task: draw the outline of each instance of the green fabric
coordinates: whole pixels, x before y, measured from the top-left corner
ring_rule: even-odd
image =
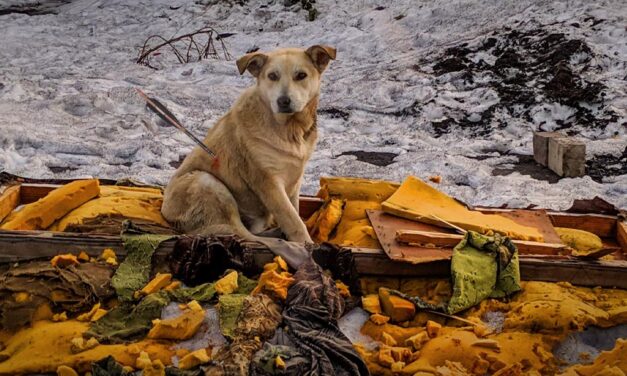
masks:
[[[478,304],[483,300],[489,297],[503,297],[520,290],[520,277],[517,250],[510,239],[499,235],[491,236],[483,235],[469,230],[463,240],[455,247],[451,263],[451,270],[453,286],[453,294],[447,308],[448,313],[452,314],[462,311]]]
[[[159,318],[161,315],[161,311],[170,301],[168,293],[164,291],[151,294],[142,299],[140,303],[136,305],[129,303],[122,303],[108,312],[105,316],[93,323],[85,334],[86,337],[95,337],[101,342],[119,342],[143,338],[152,326],[152,320]]]
[[[170,291],[170,295],[172,299],[177,301],[186,303],[192,300],[195,300],[199,302],[206,302],[212,300],[216,293],[215,287],[215,283],[206,283],[194,287],[186,288],[181,288]]]
[[[238,276],[238,288],[235,292],[235,293],[240,294],[250,294],[256,288],[258,283],[256,280],[248,278],[241,273],[239,273]]]
[[[124,370],[122,365],[118,363],[111,355],[107,357],[102,359],[97,362],[92,363],[92,368],[91,372],[93,376],[130,376],[133,374],[131,372],[127,372]]]
[[[132,301],[134,292],[144,287],[149,280],[153,254],[160,243],[171,238],[171,235],[137,234],[122,234],[122,238],[127,255],[123,262],[119,266],[111,281],[120,301],[125,302]]]
[[[226,337],[232,339],[233,337],[233,333],[237,323],[237,319],[242,309],[244,300],[249,294],[228,294],[226,295],[221,295],[218,300],[218,308],[221,332]]]

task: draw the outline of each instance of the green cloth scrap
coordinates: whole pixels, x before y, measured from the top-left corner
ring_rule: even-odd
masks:
[[[468,231],[466,235],[454,249],[451,264],[451,270],[453,286],[453,293],[447,308],[448,314],[453,314],[477,305],[483,300],[490,297],[500,298],[521,290],[518,257],[518,253],[516,248],[509,238],[498,235],[492,236],[483,235],[473,231]]]
[[[237,323],[237,319],[243,307],[243,303],[248,294],[228,294],[219,296],[218,301],[218,308],[220,324],[220,329],[223,335],[228,338],[233,339],[234,331]]]
[[[134,292],[144,287],[149,280],[154,252],[160,243],[171,238],[171,235],[141,234],[122,234],[122,238],[127,255],[123,262],[119,266],[111,280],[111,284],[115,290],[119,300],[123,302],[127,302],[132,301]]]
[[[190,301],[195,300],[199,302],[207,302],[211,300],[215,296],[216,292],[215,287],[215,283],[206,283],[194,287],[184,288],[180,288],[173,290],[169,292],[172,299],[179,302],[186,303]]]
[[[170,302],[170,297],[166,291],[151,294],[142,299],[137,305],[128,302],[124,302],[111,310],[105,315],[97,321],[92,324],[85,334],[86,337],[96,337],[100,342],[107,343],[114,343],[143,338],[152,327],[152,320],[160,318],[162,309]]]
[[[256,280],[248,278],[241,273],[239,273],[238,276],[238,289],[233,293],[240,294],[244,294],[249,295],[256,288],[258,283]]]

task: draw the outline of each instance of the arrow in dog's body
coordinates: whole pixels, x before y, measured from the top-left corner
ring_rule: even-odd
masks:
[[[178,120],[162,103],[155,99],[148,96],[140,89],[136,89],[142,98],[146,101],[148,108],[154,112],[158,116],[167,123],[173,126],[177,129],[185,134],[200,147],[206,152],[208,153],[211,158],[215,158],[216,156],[204,143],[183,126],[182,126]]]

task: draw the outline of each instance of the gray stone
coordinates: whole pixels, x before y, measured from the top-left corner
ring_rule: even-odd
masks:
[[[544,166],[548,166],[548,151],[549,139],[554,138],[564,137],[564,135],[560,133],[556,132],[534,132],[533,137],[533,150],[534,160],[538,163]]]
[[[585,144],[581,141],[570,138],[561,137],[559,138],[550,138],[549,140],[548,167],[557,174],[563,177],[582,177],[585,173],[585,167],[586,149]]]

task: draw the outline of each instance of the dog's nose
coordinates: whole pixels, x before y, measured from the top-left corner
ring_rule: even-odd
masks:
[[[277,103],[280,110],[289,110],[290,108],[291,101],[289,97],[287,96],[282,96],[277,99]]]

